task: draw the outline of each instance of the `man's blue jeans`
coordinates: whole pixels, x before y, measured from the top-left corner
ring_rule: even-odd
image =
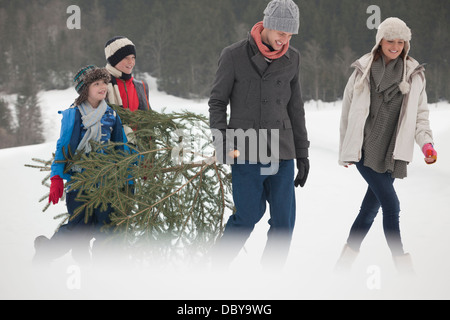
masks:
[[[294,160],[286,160],[279,163],[278,171],[272,175],[261,175],[261,168],[269,168],[270,164],[253,163],[237,164],[232,165],[232,174],[233,196],[236,211],[227,222],[223,236],[219,241],[216,251],[216,256],[220,256],[219,261],[225,265],[229,264],[239,252],[252,232],[256,223],[260,221],[266,210],[266,203],[269,203],[270,209],[269,229],[266,245],[262,259],[262,265],[267,266],[281,267],[284,263],[288,254],[295,222],[295,211],[296,213],[294,182]]]
[[[347,243],[354,251],[359,251],[362,242],[371,227],[381,206],[383,215],[383,228],[387,242],[393,256],[401,255],[404,253],[401,239],[399,223],[400,205],[394,186],[394,178],[392,178],[390,173],[378,173],[370,168],[363,165],[363,159],[356,166],[362,176],[368,184],[368,189],[361,206],[359,214],[353,224],[348,238]]]

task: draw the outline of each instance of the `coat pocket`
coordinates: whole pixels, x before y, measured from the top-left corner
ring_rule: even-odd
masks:
[[[283,121],[283,128],[286,129],[292,129],[292,125],[290,119],[286,119],[284,120]]]

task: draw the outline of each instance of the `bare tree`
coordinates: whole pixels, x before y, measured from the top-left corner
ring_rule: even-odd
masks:
[[[324,62],[323,61],[323,51],[320,44],[316,40],[312,40],[305,43],[305,48],[302,52],[303,59],[301,64],[304,69],[303,77],[307,80],[302,84],[311,97],[313,99],[317,101],[320,99],[321,74],[323,71]]]

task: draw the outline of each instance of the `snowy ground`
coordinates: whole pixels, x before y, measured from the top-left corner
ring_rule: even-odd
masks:
[[[289,260],[284,271],[276,275],[263,273],[258,261],[264,247],[267,228],[267,218],[260,222],[228,273],[214,273],[205,268],[190,270],[182,267],[168,271],[157,268],[141,269],[112,267],[99,269],[77,266],[69,254],[58,260],[48,269],[36,269],[31,266],[31,259],[34,253],[33,242],[35,237],[42,234],[50,237],[58,223],[52,217],[65,211],[65,204],[61,203],[42,213],[43,204],[37,201],[49,190],[40,184],[45,174],[23,165],[32,163],[32,158],[50,159],[59,131],[60,116],[56,112],[68,107],[76,96],[74,89],[60,91],[41,92],[40,101],[45,121],[47,144],[0,150],[0,195],[2,202],[0,233],[0,299],[275,299],[450,299],[450,259],[448,255],[450,244],[450,146],[450,104],[430,105],[432,126],[439,158],[436,165],[426,166],[418,147],[407,179],[395,181],[401,204],[401,226],[405,249],[411,253],[417,273],[416,277],[399,277],[396,273],[383,234],[380,214],[366,239],[352,273],[344,277],[333,274],[332,270],[343,246],[367,187],[354,166],[346,169],[337,165],[338,135],[340,103],[328,104],[311,102],[307,104],[307,124],[311,142],[310,158],[311,172],[305,188],[297,190],[297,222]],[[157,92],[152,78],[150,100],[154,110],[180,111],[184,109],[207,115],[207,101],[188,101]]]

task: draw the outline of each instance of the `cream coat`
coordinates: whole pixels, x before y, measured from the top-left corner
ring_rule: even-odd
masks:
[[[362,77],[372,61],[372,53],[368,53],[358,60],[352,65],[355,69],[348,82],[344,92],[340,128],[339,165],[345,165],[352,163],[359,162],[361,158],[364,135],[364,128],[370,109],[370,71],[363,80]],[[397,137],[393,157],[396,160],[402,160],[410,163],[413,159],[414,141],[421,147],[428,143],[433,143],[432,133],[429,123],[429,111],[427,101],[426,86],[426,82],[424,74],[424,69],[417,61],[410,57],[406,61],[406,79],[410,86],[409,92],[405,95],[401,109],[397,131]]]

